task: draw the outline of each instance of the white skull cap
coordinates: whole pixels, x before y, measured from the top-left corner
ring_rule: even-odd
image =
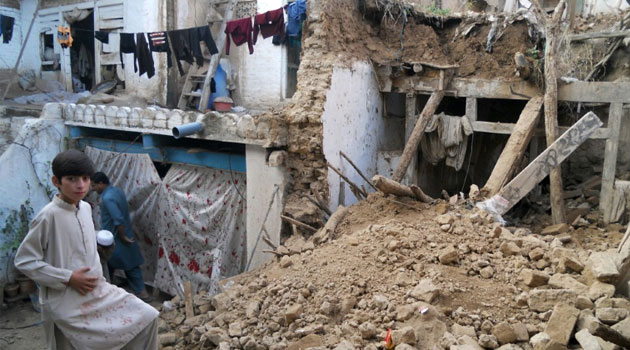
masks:
[[[111,246],[114,242],[114,238],[113,234],[109,231],[105,230],[101,230],[97,232],[97,243],[102,246]]]

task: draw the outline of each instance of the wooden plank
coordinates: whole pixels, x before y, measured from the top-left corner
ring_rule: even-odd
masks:
[[[408,93],[406,96],[406,103],[405,126],[405,144],[409,141],[412,131],[418,119],[418,115],[416,113],[416,107],[417,99],[415,93]],[[418,156],[412,158],[405,177],[405,184],[416,184],[418,179],[417,178],[417,162]]]
[[[451,83],[449,89],[444,92],[446,96],[504,99],[527,100],[541,93],[540,89],[527,81],[519,80],[499,80],[455,78]],[[569,102],[583,102],[598,103],[627,102],[630,94],[630,82],[589,82],[580,81],[569,84],[558,85],[558,100]],[[408,77],[404,76],[394,79],[388,79],[381,73],[378,77],[384,86],[392,85],[386,91],[406,93],[412,91],[429,94],[437,89],[439,79],[423,78],[416,76]],[[386,68],[379,68],[384,72]]]
[[[471,123],[474,131],[479,132],[510,135],[513,131],[516,124],[512,123],[490,122],[476,121]],[[588,139],[607,139],[609,134],[609,128],[600,128],[595,131]],[[535,129],[533,136],[537,137],[540,136],[544,136],[544,129]],[[569,127],[563,126],[558,128],[561,133],[562,133],[569,129]]]
[[[123,28],[124,26],[124,20],[122,19],[101,19],[100,24],[100,29],[103,30],[110,30],[114,29]]]
[[[477,102],[477,98],[471,97],[467,97],[466,100],[466,116],[469,120],[471,123],[476,122],[478,118],[477,113],[477,109],[478,105]]]
[[[571,35],[567,36],[568,41],[577,41],[593,39],[607,38],[626,37],[630,37],[630,30],[622,30],[620,31],[606,31],[587,33]]]
[[[610,222],[612,213],[612,206],[614,191],[614,184],[618,149],[619,135],[621,126],[622,108],[622,103],[611,103],[609,113],[608,128],[610,131],[610,137],[607,139],[605,147],[605,155],[602,176],[602,184],[600,198],[600,210],[603,215],[604,223],[608,224]]]
[[[192,293],[192,289],[191,282],[186,280],[183,284],[184,290],[185,304],[186,318],[190,319],[195,316],[194,315],[194,309]]]
[[[534,186],[544,179],[550,173],[551,169],[558,166],[580,145],[598,128],[603,124],[593,112],[589,112],[564,133],[511,181],[494,196],[490,199],[484,202],[481,206],[498,214],[503,215],[534,188]]]
[[[509,181],[516,170],[519,163],[533,135],[535,126],[538,122],[543,102],[542,96],[537,96],[529,101],[523,110],[514,129],[505,146],[488,180],[483,189],[487,194],[491,196],[495,194]]]

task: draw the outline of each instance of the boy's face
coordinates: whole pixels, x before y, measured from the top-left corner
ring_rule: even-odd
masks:
[[[88,191],[90,187],[90,176],[86,175],[82,175],[72,176],[64,176],[60,179],[53,175],[52,181],[55,186],[59,189],[61,199],[71,204],[76,205],[80,200],[84,198]]]

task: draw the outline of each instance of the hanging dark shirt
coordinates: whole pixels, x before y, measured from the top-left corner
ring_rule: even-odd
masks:
[[[120,33],[120,54],[121,64],[124,69],[123,53],[134,53],[134,72],[137,72],[138,70],[136,62],[137,58],[136,57],[136,45],[133,33]]]
[[[8,43],[10,42],[12,38],[14,22],[14,18],[12,17],[7,16],[3,15],[0,15],[1,17],[0,22],[1,20],[1,31],[3,39],[3,43]]]
[[[190,41],[190,29],[179,30],[169,31],[168,33],[179,72],[181,76],[185,75],[180,61],[183,60],[190,64],[194,63]]]
[[[100,41],[105,44],[109,44],[109,32],[101,31],[95,31],[94,33],[94,37]]]
[[[254,24],[253,43],[256,44],[259,31],[262,35],[264,39],[276,35],[282,35],[284,32],[284,13],[283,8],[279,8],[279,9],[266,12],[265,13],[256,15],[254,20]]]
[[[228,22],[226,25],[225,34],[226,32],[226,42],[225,51],[226,55],[229,55],[230,46],[230,42],[229,37],[231,37],[235,45],[239,46],[247,42],[250,54],[254,53],[252,34],[253,30],[252,25],[252,21],[250,17],[244,18]]]
[[[152,33],[147,33],[149,41],[149,47],[151,52],[167,52],[167,58],[168,68],[171,68],[172,66],[171,52],[168,39],[166,32],[150,32]]]
[[[203,40],[211,55],[218,53],[218,50],[214,41],[211,35],[210,30],[208,26],[200,26],[202,27],[190,28],[190,40],[192,53],[196,61],[198,66],[203,65],[203,60],[204,60],[200,45],[199,44]]]
[[[136,54],[138,62],[139,71],[139,75],[142,76],[146,72],[149,79],[155,74],[154,62],[144,33],[136,33]]]

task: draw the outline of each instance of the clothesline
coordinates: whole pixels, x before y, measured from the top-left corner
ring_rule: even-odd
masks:
[[[171,50],[175,57],[180,75],[184,75],[182,60],[190,64],[196,62],[198,66],[202,66],[204,59],[200,45],[201,40],[205,43],[208,50],[213,55],[219,52],[212,37],[209,26],[201,26],[183,29],[151,32],[146,33],[142,32],[135,33],[115,32],[77,28],[71,29],[82,32],[93,32],[95,38],[105,44],[109,44],[111,35],[119,35],[119,52],[122,66],[124,67],[123,54],[133,53],[134,57],[134,72],[139,72],[140,77],[146,72],[149,79],[155,74],[155,70],[152,52],[166,52],[168,59],[168,68],[172,68]],[[226,36],[225,47],[225,53],[229,56],[230,46],[230,36],[236,47],[248,43],[249,54],[253,54],[259,32],[265,38],[272,36],[299,36],[301,32],[301,23],[305,19],[306,9],[306,0],[298,0],[285,6],[264,13],[227,22],[225,32]],[[71,47],[73,41],[70,28],[59,26],[57,39],[63,48]],[[284,17],[285,7],[287,12],[288,22],[285,26]]]

